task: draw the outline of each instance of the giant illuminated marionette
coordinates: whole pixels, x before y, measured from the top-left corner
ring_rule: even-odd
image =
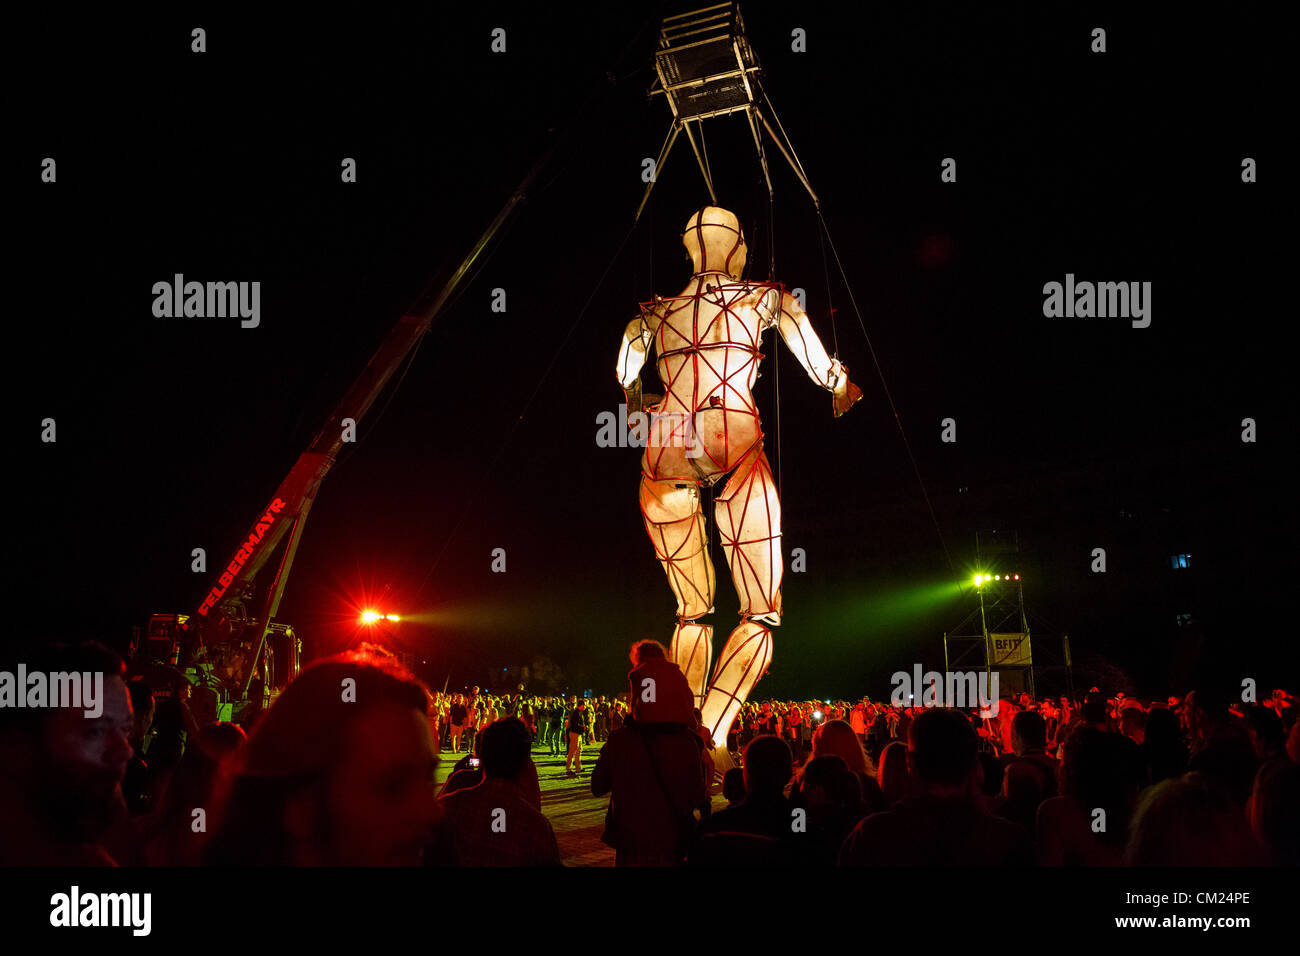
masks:
[[[665,395],[647,411],[651,416],[642,467],[640,505],[645,526],[677,600],[677,620],[670,653],[685,675],[702,709],[704,726],[719,742],[772,658],[772,626],[780,624],[782,571],[780,504],[763,443],[763,433],[752,390],[758,371],[762,333],[773,326],[815,383],[833,394],[834,415],[841,415],[862,396],[843,363],[829,357],[797,300],[776,283],[742,281],[747,249],[736,215],[709,205],[690,218],[682,238],[695,272],[680,295],[643,304],[639,316],[627,325],[616,371],[627,395],[629,415],[643,407],[639,375],[653,342]],[[731,633],[708,679],[712,653],[712,625],[699,620],[714,610],[715,574],[709,554],[702,490],[730,476],[715,498],[715,518],[740,602],[740,623]]]

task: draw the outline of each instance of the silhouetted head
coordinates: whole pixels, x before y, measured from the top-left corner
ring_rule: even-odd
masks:
[[[758,794],[767,795],[780,794],[792,776],[793,764],[790,749],[782,739],[771,735],[763,735],[753,739],[744,751],[743,768],[747,793],[751,796]]]
[[[639,667],[652,659],[667,659],[667,649],[658,641],[648,639],[639,641],[632,645],[629,655],[633,668]]]
[[[909,730],[908,755],[910,768],[922,785],[928,788],[944,788],[961,787],[972,781],[977,763],[978,737],[966,717],[957,711],[946,709],[929,709],[914,719]]]
[[[1104,842],[1122,841],[1134,800],[1144,784],[1146,771],[1139,746],[1129,738],[1080,724],[1072,730],[1061,747],[1061,788],[1063,793],[1077,798],[1086,808],[1104,808],[1107,815],[1107,828],[1099,837]]]
[[[1166,780],[1144,791],[1133,816],[1124,860],[1128,866],[1254,866],[1262,862],[1260,849],[1243,815],[1228,793],[1202,774],[1190,773],[1180,778]]]
[[[1098,692],[1090,692],[1085,699],[1083,710],[1085,722],[1092,724],[1105,724],[1108,718],[1108,708],[1106,698]]]
[[[907,745],[900,741],[894,741],[884,748],[880,756],[877,774],[877,778],[882,790],[885,804],[889,806],[908,795],[909,789],[910,773],[907,761]]]
[[[734,767],[727,770],[723,782],[723,794],[728,803],[733,805],[742,802],[746,795],[743,769]]]
[[[1035,711],[1023,710],[1014,716],[1011,729],[1013,746],[1015,753],[1020,754],[1032,749],[1044,749],[1046,745],[1046,724],[1042,716]]]
[[[438,760],[428,721],[429,692],[392,658],[375,649],[365,649],[318,661],[301,672],[269,709],[231,765],[218,804],[223,808],[207,851],[209,863],[225,865],[417,865],[440,813],[431,779]]]
[[[507,717],[493,722],[481,735],[481,748],[482,766],[486,776],[514,780],[518,780],[530,757],[530,734],[523,722],[515,717]]]
[[[1147,714],[1139,708],[1127,708],[1121,712],[1120,725],[1122,734],[1140,745],[1144,742],[1146,728],[1148,721]]]
[[[1300,866],[1300,766],[1284,758],[1265,763],[1258,772],[1247,809],[1249,822],[1258,839],[1268,852],[1272,865],[1293,867]]]
[[[835,755],[842,759],[850,771],[874,776],[875,769],[850,724],[842,720],[831,720],[819,726],[813,737],[812,748],[814,759],[829,755]]]
[[[1247,712],[1246,722],[1252,744],[1258,757],[1262,760],[1281,755],[1285,751],[1286,733],[1281,719],[1273,710],[1263,706],[1256,706]]]
[[[694,214],[688,222],[682,238],[693,264],[695,274],[710,272],[723,272],[734,280],[741,277],[747,258],[747,249],[738,218],[727,210],[712,206],[706,206]]]
[[[79,645],[31,646],[10,645],[0,650],[0,673],[14,675],[23,664],[28,675],[49,674],[47,698],[33,702],[28,686],[16,684],[18,694],[26,695],[26,706],[0,706],[0,793],[13,793],[24,813],[0,820],[0,851],[12,836],[11,828],[33,828],[49,841],[70,846],[98,840],[127,813],[121,787],[132,752],[130,738],[133,726],[131,699],[123,678],[125,664],[115,653],[94,642]],[[55,688],[60,686],[70,695],[65,701]],[[82,675],[90,678],[84,685],[74,679]],[[34,859],[23,862],[44,864],[48,861]],[[53,705],[74,701],[72,706]]]
[[[858,805],[862,802],[860,786],[854,791],[853,786],[856,782],[842,758],[836,755],[824,755],[812,759],[804,766],[797,791],[801,805],[813,812],[834,810]]]

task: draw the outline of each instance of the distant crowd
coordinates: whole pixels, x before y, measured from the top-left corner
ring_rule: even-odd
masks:
[[[440,750],[456,752],[473,752],[476,738],[491,724],[505,717],[515,717],[522,722],[530,737],[530,749],[539,746],[547,748],[550,755],[566,755],[566,772],[572,777],[581,773],[581,747],[604,743],[611,731],[619,729],[630,708],[627,702],[621,699],[549,696],[493,695],[474,687],[467,693],[437,693],[434,697],[431,714],[435,740]]]
[[[758,735],[778,736],[787,742],[798,764],[811,751],[813,738],[821,725],[835,721],[847,722],[874,761],[888,741],[907,741],[911,722],[929,708],[876,702],[864,697],[855,703],[844,701],[750,701],[743,705],[727,736],[727,749],[735,754]],[[1053,754],[1064,734],[1081,720],[1083,701],[1075,703],[1069,697],[1039,698],[1023,693],[996,701],[996,707],[963,709],[980,739],[980,750],[1001,756],[1014,752],[1012,729],[1016,715],[1027,710],[1035,713],[1043,720],[1046,750]],[[1172,696],[1162,701],[1144,701],[1121,692],[1098,703],[1099,690],[1093,687],[1085,699],[1093,707],[1104,706],[1110,727],[1142,744],[1148,716],[1152,710],[1167,710],[1181,717],[1185,710],[1184,699]],[[1261,704],[1267,710],[1290,718],[1291,697],[1281,689]],[[1237,719],[1245,720],[1249,707],[1239,703],[1229,707]]]
[[[1300,863],[1300,714],[1294,694],[1278,688],[1258,703],[1227,699],[1208,685],[1182,696],[1150,701],[1092,689],[1078,705],[1066,698],[1036,700],[1026,693],[999,701],[994,715],[982,716],[979,709],[902,707],[868,701],[747,703],[728,737],[729,748],[744,750],[743,769],[729,771],[725,786],[730,807],[701,821],[687,860],[749,864],[813,857],[845,865],[1231,866]],[[791,818],[804,820],[805,832],[791,831]]]
[[[1226,697],[1209,684],[1158,702],[1092,690],[1080,700],[1003,698],[994,713],[948,708],[902,707],[869,701],[764,701],[745,704],[723,741],[709,737],[685,679],[656,641],[632,646],[629,687],[656,686],[656,695],[592,699],[483,692],[432,693],[377,647],[309,665],[252,727],[197,723],[184,694],[157,699],[144,679],[128,678],[123,661],[97,644],[0,651],[0,673],[104,673],[103,711],[93,717],[76,708],[0,708],[0,865],[555,866],[562,860],[533,754],[565,756],[565,772],[609,801],[602,838],[624,866],[1235,866],[1300,864],[1300,729],[1295,695],[1275,688],[1258,702]],[[435,777],[443,752],[463,753],[440,788]],[[599,746],[594,766],[583,769],[583,750]]]

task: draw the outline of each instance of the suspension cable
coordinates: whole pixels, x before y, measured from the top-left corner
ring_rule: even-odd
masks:
[[[472,512],[480,494],[487,483],[486,478],[495,468],[541,390],[559,358],[595,299],[611,269],[630,239],[637,226],[634,222],[629,228],[605,267],[583,306],[555,351],[533,390],[523,404],[520,414],[516,418],[484,471],[483,477],[474,486],[474,492],[461,508],[454,524],[432,564],[414,593],[418,597],[433,575],[468,514]]]
[[[920,487],[925,502],[941,544],[949,568],[955,571],[955,566],[945,540],[935,511],[897,409],[886,381],[884,373],[868,333],[861,311],[858,306],[846,273],[833,240],[820,209],[818,209],[818,218],[843,280],[852,306],[862,331],[883,389]]]
[[[836,310],[833,306],[832,294],[829,270],[829,263],[826,256],[825,239],[819,227],[818,232],[827,296],[827,305],[832,331],[835,358],[839,356],[839,350],[836,319],[835,314]]]

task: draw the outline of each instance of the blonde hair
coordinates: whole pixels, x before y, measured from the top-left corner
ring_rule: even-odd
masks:
[[[869,776],[875,776],[874,764],[850,724],[842,720],[831,720],[818,727],[813,736],[812,743],[812,759],[822,756],[832,755],[841,757],[850,771]]]

